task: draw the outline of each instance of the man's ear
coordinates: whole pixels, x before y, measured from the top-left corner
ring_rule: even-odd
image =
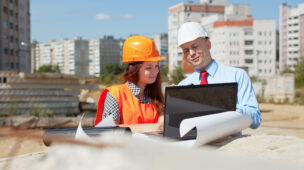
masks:
[[[210,49],[211,51],[211,41],[208,39],[206,39],[206,45],[209,51]]]

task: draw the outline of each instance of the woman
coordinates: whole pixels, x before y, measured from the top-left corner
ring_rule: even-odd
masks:
[[[123,62],[128,63],[128,66],[123,76],[124,84],[111,86],[103,91],[99,99],[95,123],[96,125],[103,119],[110,115],[111,115],[117,124],[130,126],[133,131],[158,131],[162,123],[159,117],[162,116],[164,107],[163,101],[164,101],[161,91],[161,76],[158,61],[165,59],[165,57],[161,57],[152,40],[144,36],[133,36],[126,39],[123,48],[123,57],[122,55]],[[137,124],[148,124],[141,126],[131,126]],[[135,130],[131,127],[136,127]]]

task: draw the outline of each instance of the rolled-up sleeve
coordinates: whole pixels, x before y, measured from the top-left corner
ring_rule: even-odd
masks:
[[[260,126],[262,118],[261,119],[261,115],[256,97],[250,80],[248,76],[244,71],[240,70],[237,77],[238,79],[238,89],[237,102],[236,111],[247,115],[252,119],[252,123],[250,127],[250,128],[254,129]]]

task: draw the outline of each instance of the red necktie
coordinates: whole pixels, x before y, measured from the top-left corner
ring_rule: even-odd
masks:
[[[208,74],[208,72],[204,71],[203,71],[200,73],[201,79],[200,85],[207,84],[208,84],[207,78]]]

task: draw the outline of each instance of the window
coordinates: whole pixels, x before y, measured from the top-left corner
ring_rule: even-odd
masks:
[[[8,9],[5,7],[3,7],[3,12],[7,14],[8,13]]]
[[[245,35],[253,35],[253,32],[251,31],[245,31]]]
[[[14,50],[12,48],[10,51],[10,55],[13,56],[14,54]]]
[[[10,29],[14,29],[14,24],[12,23],[10,23]]]
[[[253,63],[253,59],[245,59],[245,63],[248,64],[252,64]]]
[[[4,54],[8,55],[9,51],[6,47],[4,50]]]
[[[253,45],[253,40],[245,40],[244,44],[247,45]]]
[[[252,55],[253,54],[253,50],[245,50],[245,54],[248,55]]]

